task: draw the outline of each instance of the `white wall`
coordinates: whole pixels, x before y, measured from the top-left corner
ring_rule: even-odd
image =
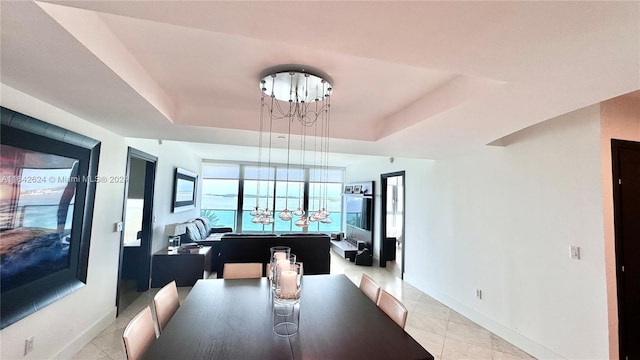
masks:
[[[380,241],[381,186],[380,175],[398,171],[405,171],[406,202],[405,207],[406,216],[405,221],[406,225],[405,232],[405,252],[409,253],[422,236],[424,229],[417,225],[423,223],[421,216],[421,209],[424,209],[424,199],[428,199],[429,195],[423,182],[428,176],[429,172],[433,167],[434,161],[426,160],[402,158],[395,158],[392,164],[387,157],[369,157],[364,161],[346,166],[345,183],[375,181],[374,253],[374,257],[379,258],[381,239]]]
[[[152,254],[168,245],[168,235],[163,232],[166,224],[185,221],[199,216],[200,200],[200,184],[198,188],[196,198],[196,209],[173,213],[173,185],[175,168],[180,167],[198,174],[198,181],[201,182],[202,159],[179,142],[171,141],[162,141],[161,145],[158,140],[127,138],[126,141],[128,146],[158,157],[154,195],[153,211],[155,219],[153,227],[153,233]]]
[[[71,356],[95,336],[115,318],[115,301],[120,234],[114,231],[114,223],[121,220],[124,188],[124,183],[99,183],[96,188],[95,204],[90,249],[87,285],[75,292],[0,331],[1,347],[0,358],[5,359],[41,359],[58,357],[67,358]],[[101,141],[101,148],[98,172],[100,176],[121,176],[125,174],[126,145],[124,138],[2,84],[0,104],[8,108],[96,139]],[[34,336],[34,351],[23,358],[25,339]]]
[[[554,119],[509,136],[506,147],[486,147],[468,156],[422,164],[410,160],[377,166],[369,162],[347,167],[347,181],[379,178],[380,173],[401,170],[406,164],[407,198],[405,280],[533,355],[542,358],[608,358],[607,306],[604,264],[599,109],[596,105]],[[569,245],[580,245],[582,258],[578,261],[569,259]],[[475,299],[475,288],[483,289],[483,300]]]
[[[120,243],[120,233],[114,231],[114,224],[122,220],[124,183],[101,183],[97,185],[89,260],[87,285],[75,292],[0,331],[0,359],[27,359],[70,358],[114,320],[116,312],[115,304]],[[126,171],[127,146],[130,146],[158,157],[154,201],[155,224],[152,252],[167,246],[164,230],[164,224],[186,220],[199,215],[199,203],[196,209],[172,214],[172,199],[174,172],[175,167],[181,167],[197,173],[201,173],[201,159],[178,143],[166,141],[161,145],[156,140],[128,139],[113,133],[7,86],[2,85],[0,103],[8,108],[93,138],[102,141],[98,172],[100,176],[124,176]],[[23,357],[24,340],[34,336],[34,351]]]

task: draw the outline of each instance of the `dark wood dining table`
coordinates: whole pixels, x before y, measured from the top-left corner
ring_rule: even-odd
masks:
[[[270,285],[266,278],[233,280],[215,279],[198,281],[159,337],[145,354],[146,359],[368,359],[434,359],[434,357],[393,321],[368,298],[344,275],[305,275],[302,280],[299,333],[290,337],[279,337],[273,333],[273,326]]]

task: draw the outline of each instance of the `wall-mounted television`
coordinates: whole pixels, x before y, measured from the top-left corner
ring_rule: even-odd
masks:
[[[372,223],[372,198],[373,197],[353,194],[355,195],[345,195],[346,211],[346,224],[366,231],[371,231]]]

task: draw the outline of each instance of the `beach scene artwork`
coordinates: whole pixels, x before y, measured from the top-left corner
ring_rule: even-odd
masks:
[[[69,267],[71,235],[77,183],[83,180],[77,177],[78,161],[72,158],[51,154],[38,152],[2,144],[0,150],[0,281],[2,294]]]

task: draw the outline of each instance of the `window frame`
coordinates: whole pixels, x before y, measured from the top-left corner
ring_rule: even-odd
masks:
[[[257,233],[294,233],[298,232],[309,233],[318,233],[322,230],[309,230],[309,227],[301,228],[292,225],[290,231],[277,231],[275,220],[272,225],[264,226],[262,230],[244,230],[242,225],[245,215],[245,186],[246,181],[268,182],[267,188],[272,185],[272,189],[269,196],[272,206],[271,210],[275,218],[277,215],[276,210],[277,204],[276,199],[278,182],[286,182],[286,179],[277,179],[278,171],[282,171],[286,164],[272,163],[268,166],[250,162],[205,161],[202,161],[202,180],[215,179],[215,180],[234,179],[227,177],[217,177],[205,176],[204,168],[208,166],[224,166],[233,165],[239,167],[237,179],[238,181],[238,186],[236,210],[237,214],[234,228],[236,232]],[[312,166],[303,166],[303,175],[304,179],[289,179],[289,182],[303,182],[302,205],[306,214],[309,214],[310,186],[310,173],[315,168]],[[247,168],[255,167],[271,168],[271,171],[267,170],[269,179],[264,179],[246,178]],[[328,181],[328,183],[339,184],[342,189],[344,187],[345,167],[329,167],[328,171],[339,171],[341,175],[341,181]],[[340,215],[340,219],[333,218],[334,223],[339,223],[339,229],[336,231],[343,231],[342,211],[343,207],[343,202],[341,196]],[[216,210],[202,208],[203,203],[201,198],[201,207],[200,211],[207,210]],[[326,168],[317,166],[316,169],[325,170]],[[259,197],[260,201],[264,200],[264,195]],[[293,209],[298,208],[296,204]],[[204,191],[201,191],[202,198]],[[301,170],[298,166],[297,170]]]

